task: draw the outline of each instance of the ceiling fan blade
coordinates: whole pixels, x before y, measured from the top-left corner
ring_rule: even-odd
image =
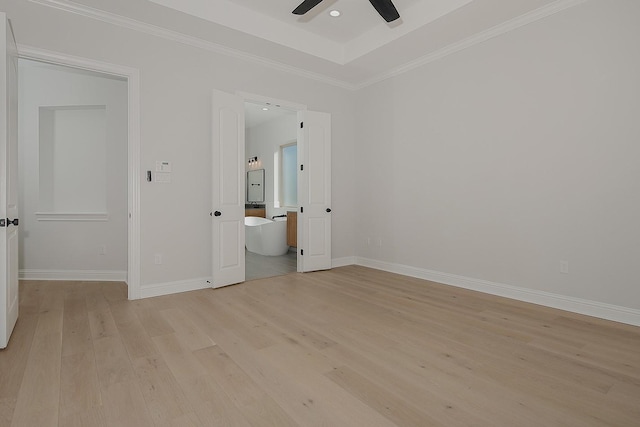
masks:
[[[400,16],[397,10],[391,0],[369,0],[370,2],[378,12],[385,20],[387,22],[391,22],[399,18]]]
[[[304,0],[299,6],[294,9],[292,13],[298,15],[303,15],[319,4],[322,0]]]

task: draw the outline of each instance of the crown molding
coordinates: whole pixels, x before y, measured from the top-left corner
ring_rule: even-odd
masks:
[[[119,15],[64,0],[27,0],[33,3],[90,18],[114,25],[165,39],[249,62],[325,83],[349,90],[355,90],[355,85],[323,75],[245,52],[202,39]]]
[[[467,38],[444,47],[436,51],[394,68],[373,78],[356,85],[356,90],[361,89],[390,78],[398,76],[414,69],[428,64],[465,49],[542,19],[586,2],[587,0],[560,0],[524,14]]]
[[[18,54],[20,58],[29,59],[42,62],[46,62],[66,66],[71,66],[75,68],[102,73],[105,73],[120,77],[129,78],[133,77],[139,81],[139,71],[135,68],[108,63],[70,55],[39,48],[28,45],[21,44],[17,44]]]
[[[94,19],[107,23],[151,35],[194,47],[213,52],[321,82],[347,90],[355,91],[400,75],[506,33],[578,5],[583,4],[589,0],[559,0],[524,14],[467,38],[444,47],[436,51],[411,61],[359,83],[355,84],[258,56],[202,39],[98,9],[64,0],[27,0],[33,3]]]

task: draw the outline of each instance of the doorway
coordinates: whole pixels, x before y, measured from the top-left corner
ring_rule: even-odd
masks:
[[[20,129],[29,129],[20,144],[20,160],[24,185],[21,184],[23,217],[31,217],[33,224],[21,220],[23,232],[20,254],[20,278],[27,279],[125,281],[128,286],[128,299],[140,298],[139,275],[139,74],[135,69],[24,47],[20,52],[21,70],[32,74],[20,80],[21,104],[29,105],[30,112],[21,116]],[[61,242],[83,252],[82,256],[77,256],[74,264],[57,258]],[[58,248],[55,256],[48,256],[50,264],[42,263],[42,253],[34,251],[35,243],[43,238],[46,246]],[[50,86],[61,85],[63,96],[55,98],[55,91],[40,86],[41,96],[33,95],[34,89],[46,81],[40,77],[51,74]],[[52,234],[64,233],[64,239],[52,238]]]
[[[210,215],[212,219],[212,287],[216,288],[245,281],[245,227],[246,218],[245,113],[244,104],[246,100],[261,101],[254,96],[237,95],[214,89],[212,93],[212,137],[211,141],[212,155],[212,209]],[[298,187],[297,202],[299,209],[297,220],[297,272],[307,272],[331,269],[331,117],[328,113],[309,111],[303,108],[290,107],[297,111],[297,161]]]
[[[20,100],[19,121],[19,167],[20,209],[23,218],[20,239],[19,272],[21,279],[125,281],[127,268],[127,82],[120,77],[26,59],[19,59]]]
[[[254,220],[248,220],[245,236],[245,280],[250,280],[284,275],[298,271],[297,258],[297,122],[296,111],[268,101],[244,101],[245,129],[246,185],[245,216],[263,218],[272,222],[261,224]],[[251,176],[263,177],[262,182],[253,182]],[[260,239],[270,239],[268,248],[264,246]]]

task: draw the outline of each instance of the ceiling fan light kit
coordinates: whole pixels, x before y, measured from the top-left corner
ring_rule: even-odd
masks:
[[[370,2],[383,19],[387,22],[392,22],[399,18],[400,16],[392,1],[393,0],[369,0]],[[320,3],[323,1],[321,0],[304,0],[291,12],[296,15],[304,15]]]

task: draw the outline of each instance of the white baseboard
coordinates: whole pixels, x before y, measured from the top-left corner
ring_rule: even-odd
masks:
[[[640,310],[588,300],[541,291],[529,289],[446,273],[359,257],[355,257],[355,264],[372,268],[404,275],[494,295],[582,314],[632,325],[640,326]]]
[[[169,282],[145,285],[141,285],[140,290],[140,298],[144,298],[153,297],[177,293],[197,290],[211,288],[211,277],[206,277],[202,278],[199,278],[181,281]]]
[[[127,271],[95,270],[52,270],[30,269],[24,269],[19,271],[19,279],[24,280],[34,280],[77,281],[127,281]]]
[[[356,257],[343,257],[341,258],[333,258],[331,262],[332,268],[343,267],[343,266],[352,265],[356,264]]]

